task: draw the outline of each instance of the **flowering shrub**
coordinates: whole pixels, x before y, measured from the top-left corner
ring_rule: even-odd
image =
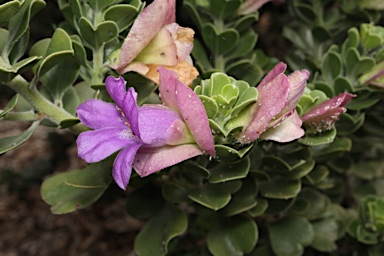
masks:
[[[271,255],[284,256],[307,255],[381,255],[384,250],[384,200],[383,135],[382,131],[383,119],[384,34],[382,4],[373,5],[370,1],[314,1],[182,0],[177,6],[175,0],[155,0],[150,4],[136,0],[73,1],[59,0],[56,7],[63,15],[49,38],[42,39],[31,20],[48,2],[41,0],[15,0],[0,4],[0,83],[14,94],[1,108],[0,120],[31,122],[30,127],[18,135],[0,138],[0,153],[5,153],[27,141],[39,126],[49,126],[67,130],[76,138],[78,156],[88,164],[83,170],[70,170],[47,177],[41,185],[41,196],[55,214],[63,214],[88,207],[107,193],[123,193],[127,201],[127,213],[145,223],[135,238],[133,251],[138,255]],[[269,56],[277,49],[279,58]],[[268,31],[276,25],[280,31]],[[275,46],[281,42],[284,47]]]

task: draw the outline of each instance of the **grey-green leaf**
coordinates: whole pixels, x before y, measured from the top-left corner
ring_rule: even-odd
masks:
[[[134,248],[138,256],[160,256],[165,255],[168,251],[168,245],[169,241],[185,232],[188,224],[187,218],[184,212],[172,205],[167,205],[153,217],[149,221],[142,229],[135,239]]]

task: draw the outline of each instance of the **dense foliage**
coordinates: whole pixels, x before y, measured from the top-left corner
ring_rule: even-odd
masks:
[[[291,0],[283,1],[217,0],[177,0],[176,22],[184,27],[190,27],[195,31],[192,54],[194,66],[188,72],[198,71],[199,75],[190,86],[204,106],[215,145],[213,153],[201,149],[209,148],[193,130],[198,125],[188,122],[181,98],[176,108],[164,94],[161,99],[165,106],[181,114],[191,134],[196,157],[179,157],[184,161],[172,162],[175,150],[165,156],[166,168],[150,175],[132,172],[126,194],[128,215],[147,222],[135,239],[135,250],[138,255],[271,255],[284,256],[307,255],[360,255],[381,256],[384,251],[384,106],[384,6],[382,1],[364,0]],[[166,83],[178,83],[171,79],[149,77],[143,73],[127,72],[117,64],[119,54],[125,53],[124,41],[138,16],[148,4],[140,1],[104,0],[58,0],[56,5],[50,2],[48,7],[61,14],[61,19],[38,16],[47,3],[41,0],[0,1],[0,83],[16,93],[0,111],[0,120],[31,122],[30,127],[18,136],[0,138],[0,154],[5,153],[27,141],[40,124],[67,130],[77,135],[89,132],[78,110],[86,100],[95,99],[116,103],[117,111],[124,110],[116,95],[106,90],[104,82],[108,74],[117,77],[121,72],[128,86],[136,90],[139,112],[144,104],[160,104],[159,94]],[[100,161],[92,161],[84,170],[70,170],[46,178],[41,187],[42,198],[50,205],[53,214],[62,214],[86,207],[98,200],[110,186],[115,186],[111,172],[116,153]],[[260,102],[270,102],[275,98],[274,89],[263,91],[260,85],[267,74],[283,77],[291,89],[295,75],[303,74],[302,85],[308,80],[301,96],[287,113],[279,110],[267,121],[260,137],[244,142],[241,135],[247,133],[254,108]],[[288,114],[296,113],[303,122],[303,134],[289,140],[277,130]],[[51,35],[39,28],[42,19],[50,20]],[[152,68],[140,54],[131,58]],[[283,74],[286,67],[279,61],[287,63],[288,77]],[[281,120],[273,125],[274,120],[283,116]],[[280,84],[274,79],[267,80],[273,83]],[[156,48],[145,55],[160,50]]]

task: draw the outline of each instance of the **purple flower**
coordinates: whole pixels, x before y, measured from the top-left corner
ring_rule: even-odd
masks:
[[[160,89],[164,105],[146,105],[139,107],[136,102],[137,94],[132,87],[126,91],[125,81],[121,78],[107,77],[106,82],[106,89],[116,104],[94,99],[81,104],[77,110],[78,116],[83,124],[93,129],[80,134],[77,140],[78,150],[78,155],[88,163],[101,161],[121,149],[114,162],[113,169],[113,176],[116,182],[122,189],[126,188],[130,178],[132,167],[142,177],[178,163],[195,156],[205,153],[215,155],[214,145],[205,109],[198,97],[192,90],[176,79],[177,75],[173,72],[159,67],[161,84]]]
[[[261,137],[266,140],[272,140],[280,142],[288,142],[304,136],[304,132],[301,126],[302,123],[296,111],[296,106],[306,86],[306,81],[309,77],[309,72],[306,70],[296,71],[289,76],[285,76],[286,64],[281,62],[274,67],[259,84],[257,88],[259,97],[258,101],[254,105],[249,123],[239,135],[239,141],[243,143],[249,143]]]
[[[304,115],[302,117],[303,124],[308,130],[316,132],[321,132],[327,130],[329,130],[333,128],[336,122],[340,117],[347,109],[343,107],[350,102],[350,100],[356,96],[347,92],[345,92],[325,101],[318,105],[317,105]]]
[[[179,74],[179,79],[186,84],[191,84],[198,74],[197,70],[192,64],[192,60],[190,56],[193,46],[193,39],[194,33],[193,29],[180,27],[175,21],[175,0],[155,0],[152,4],[148,5],[138,16],[124,41],[118,58],[112,61],[111,67],[115,69],[121,74],[125,73],[129,71],[134,71],[159,84],[159,77],[157,69],[160,65],[175,71]]]

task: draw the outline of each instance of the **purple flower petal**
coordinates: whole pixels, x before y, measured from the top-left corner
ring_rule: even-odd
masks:
[[[270,121],[278,114],[279,114],[285,105],[288,94],[289,86],[290,86],[288,78],[280,71],[282,65],[278,64],[280,66],[279,69],[276,68],[272,70],[272,74],[279,74],[273,80],[268,73],[268,79],[264,78],[263,81],[267,80],[270,82],[261,84],[257,88],[259,96],[259,100],[255,104],[255,113],[252,120],[248,126],[241,132],[239,136],[239,140],[243,143],[249,143],[259,138],[261,134],[265,131]]]
[[[137,100],[137,94],[133,88],[129,88],[126,92],[126,83],[122,77],[116,78],[109,76],[106,80],[106,88],[108,92],[111,97],[116,103],[126,118],[132,130],[136,136],[140,137],[140,133],[138,123],[138,107],[136,102]]]
[[[309,71],[307,70],[298,70],[288,76],[288,81],[289,79],[290,86],[287,98],[287,103],[285,107],[284,106],[284,110],[289,111],[296,108],[296,106],[302,95],[306,86],[306,82],[310,75]]]
[[[356,96],[347,92],[345,92],[325,101],[318,105],[313,108],[301,118],[303,122],[304,122],[311,119],[312,118],[327,114],[327,112],[336,108],[342,107],[349,103],[352,98]]]
[[[156,147],[165,145],[168,135],[168,130],[174,121],[181,118],[178,113],[166,107],[159,105],[146,105],[139,108],[139,116],[138,121],[140,129],[140,133],[142,141],[146,144],[150,144],[151,146]]]
[[[313,130],[317,132],[321,132],[325,130],[333,129],[335,123],[346,110],[344,106],[350,102],[350,101],[355,95],[344,92],[332,98],[327,100],[316,106],[303,116],[301,119],[306,127]]]
[[[141,143],[134,141],[130,145],[121,151],[116,158],[114,162],[113,169],[113,177],[118,186],[124,190],[125,190],[130,178],[132,169],[132,163],[135,157],[137,150],[141,147]]]
[[[105,81],[107,91],[111,97],[116,103],[119,107],[123,105],[125,96],[126,94],[126,84],[125,80],[121,77],[116,78],[112,76],[108,76]]]
[[[117,66],[112,68],[119,70],[122,69],[135,59],[135,58],[144,48],[164,25],[169,24],[175,22],[175,0],[155,0],[152,4],[148,5],[138,16],[135,21],[131,29],[122,46],[120,56],[119,62]]]
[[[184,84],[177,80],[176,83],[177,84],[176,91],[176,98],[178,103],[178,107],[184,120],[187,124],[196,142],[204,152],[212,156],[216,155],[212,133],[210,127],[206,110],[202,102],[195,92]]]
[[[138,174],[143,177],[163,169],[170,166],[174,165],[188,159],[194,157],[203,153],[201,149],[197,145],[193,144],[184,144],[186,145],[174,146],[167,146],[155,148],[149,148],[141,147],[137,153],[135,159],[133,163],[133,167]]]
[[[117,109],[115,104],[105,102],[100,100],[93,99],[85,102],[80,105],[77,109],[77,113],[79,118],[84,125],[90,128],[94,129],[98,129],[108,127],[113,127],[126,128],[126,124],[125,124],[121,114]]]
[[[304,134],[304,130],[301,128],[302,122],[296,111],[294,111],[294,113],[288,117],[282,122],[277,126],[275,127],[270,128],[261,135],[261,138],[265,140],[271,140],[284,143],[289,142],[302,137]]]
[[[174,72],[159,66],[158,70],[160,75],[160,84],[159,89],[162,101],[167,106],[174,110],[179,112],[188,126],[197,144],[208,154],[215,156],[215,151],[214,144],[205,107],[197,95],[188,87],[177,79],[177,74]]]
[[[177,78],[177,74],[174,72],[167,69],[163,67],[159,67],[158,70],[160,76],[160,80],[159,89],[161,99],[165,106],[166,106],[176,111],[179,111],[178,104],[178,102],[176,98]]]
[[[278,76],[282,74],[284,74],[285,71],[287,66],[285,63],[281,62],[280,62],[270,71],[268,73],[262,80],[259,84],[258,87],[259,88],[263,86],[268,83],[269,83],[273,80]]]
[[[105,128],[89,131],[84,132],[79,135],[77,139],[78,156],[83,159],[88,163],[97,162],[102,160],[106,158],[115,152],[139,140],[133,134],[128,128],[118,128],[113,127],[109,128]]]

